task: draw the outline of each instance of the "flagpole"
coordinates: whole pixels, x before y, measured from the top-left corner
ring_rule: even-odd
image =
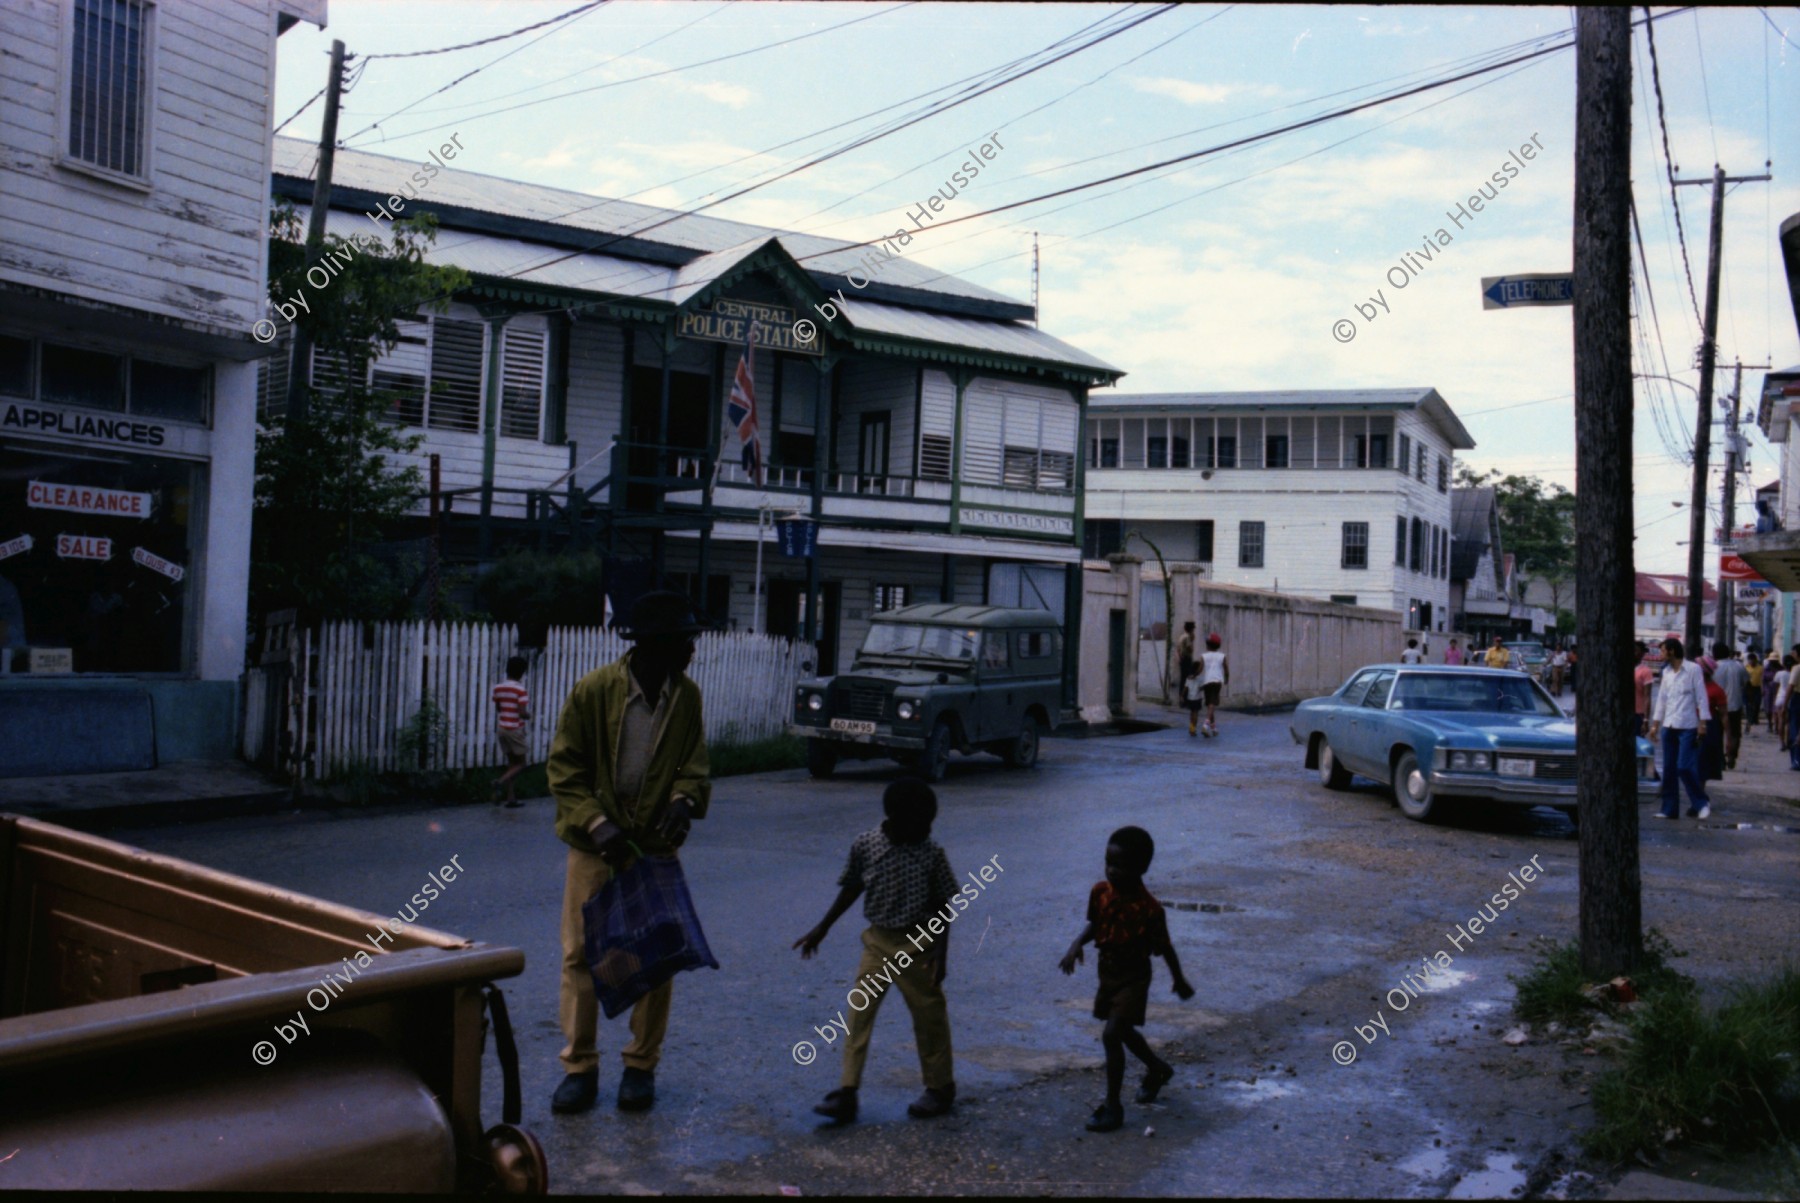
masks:
[[[759,508],[757,529],[758,533],[755,562],[755,575],[756,581],[752,633],[767,633],[762,630],[762,619],[763,575],[762,570],[765,515],[769,514],[769,508],[766,504]]]

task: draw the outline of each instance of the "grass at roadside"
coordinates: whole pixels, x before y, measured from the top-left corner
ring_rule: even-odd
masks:
[[[1726,1148],[1775,1147],[1790,1165],[1800,1166],[1794,1143],[1800,1136],[1800,969],[1785,967],[1765,980],[1737,985],[1717,1006],[1708,1006],[1695,982],[1667,964],[1679,954],[1655,931],[1646,938],[1646,964],[1630,977],[1638,1000],[1620,1002],[1604,987],[1589,983],[1581,972],[1578,944],[1542,945],[1538,963],[1516,981],[1515,1014],[1533,1024],[1559,1023],[1579,1033],[1602,1016],[1623,1021],[1626,1033],[1612,1065],[1593,1087],[1596,1124],[1582,1139],[1591,1153],[1615,1162],[1681,1142]]]

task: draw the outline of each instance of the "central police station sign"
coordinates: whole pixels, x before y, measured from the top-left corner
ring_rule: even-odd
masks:
[[[811,337],[803,341],[795,333],[796,314],[794,310],[785,306],[723,298],[717,298],[710,309],[684,310],[678,316],[677,337],[693,338],[743,346],[749,338],[753,325],[756,345],[778,351],[818,355],[824,354],[819,337],[809,321]]]

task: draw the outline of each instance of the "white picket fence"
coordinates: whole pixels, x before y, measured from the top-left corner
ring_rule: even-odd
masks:
[[[305,642],[312,647],[304,731],[297,732],[310,776],[322,776],[355,763],[378,771],[416,768],[402,734],[417,723],[423,701],[428,698],[442,717],[442,742],[431,762],[437,767],[457,769],[503,765],[490,689],[503,678],[506,660],[517,651],[517,629],[510,625],[330,622]],[[701,634],[689,673],[703,691],[705,732],[709,742],[747,742],[779,734],[791,709],[795,686],[816,658],[811,645],[768,636],[734,632]],[[532,699],[527,727],[529,759],[545,759],[565,698],[581,676],[622,656],[631,645],[615,632],[598,628],[551,628],[541,653],[524,652],[531,664],[524,681]]]

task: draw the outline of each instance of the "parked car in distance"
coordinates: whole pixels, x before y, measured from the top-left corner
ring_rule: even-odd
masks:
[[[1423,822],[1437,814],[1446,798],[1468,799],[1514,805],[1554,807],[1576,820],[1576,725],[1542,686],[1522,672],[1467,666],[1415,666],[1384,664],[1359,669],[1333,694],[1299,703],[1290,724],[1291,737],[1305,748],[1305,767],[1316,769],[1324,786],[1342,791],[1357,773],[1388,786],[1406,816]],[[1637,801],[1654,800],[1659,790],[1650,742],[1636,739]]]
[[[1514,668],[1526,672],[1535,680],[1542,680],[1551,655],[1542,644],[1534,641],[1516,641],[1502,644],[1513,654]]]
[[[808,769],[815,778],[829,778],[840,759],[892,758],[916,767],[928,781],[942,780],[950,752],[994,752],[1016,768],[1035,765],[1041,740],[1060,708],[1063,674],[1062,639],[1058,623],[1044,610],[949,604],[918,604],[876,614],[848,673],[798,684],[789,732],[807,739]]]

